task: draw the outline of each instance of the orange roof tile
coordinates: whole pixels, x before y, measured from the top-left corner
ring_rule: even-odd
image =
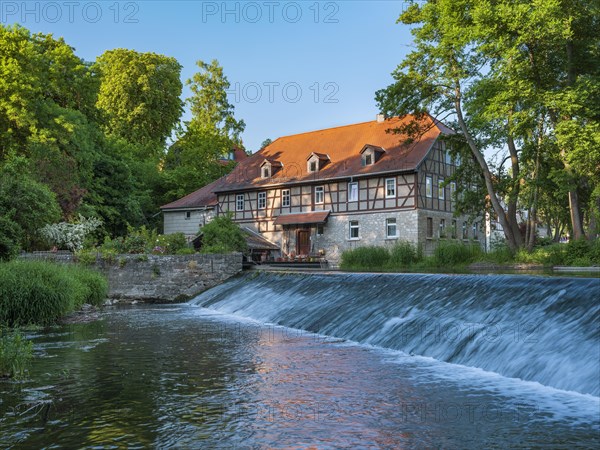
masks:
[[[425,157],[440,134],[453,134],[452,130],[429,116],[422,119],[427,131],[417,140],[407,145],[403,144],[407,137],[387,131],[408,123],[414,118],[408,115],[401,118],[391,118],[382,122],[372,121],[281,137],[251,156],[242,159],[231,173],[212,183],[174,202],[162,206],[161,209],[170,209],[212,206],[217,205],[217,197],[214,193],[256,188],[277,184],[316,181],[331,178],[344,178],[398,171],[414,171]],[[361,152],[367,145],[386,150],[374,165],[362,166]],[[329,156],[329,162],[318,173],[308,173],[306,163],[308,156],[312,154]],[[270,178],[261,178],[260,166],[266,161],[283,166]]]
[[[225,183],[217,188],[216,192],[256,188],[276,184],[312,181],[331,178],[340,178],[396,171],[414,171],[427,154],[440,134],[449,134],[454,132],[429,116],[423,119],[427,129],[419,139],[407,145],[403,144],[407,137],[387,131],[408,123],[413,116],[405,116],[401,118],[391,118],[381,122],[373,121],[281,137],[240,163],[225,179]],[[307,173],[306,159],[311,153],[328,155],[331,161],[317,173]],[[386,150],[375,164],[363,167],[360,154],[366,144]],[[279,161],[283,166],[273,178],[261,178],[260,166],[265,159]]]

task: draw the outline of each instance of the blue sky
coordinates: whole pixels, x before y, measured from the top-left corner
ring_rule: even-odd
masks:
[[[246,148],[255,151],[264,139],[374,119],[377,112],[374,96],[375,91],[392,83],[391,73],[410,49],[411,37],[407,27],[395,23],[406,3],[402,1],[266,1],[244,2],[200,1],[72,1],[34,2],[0,1],[0,21],[5,24],[18,22],[34,32],[42,32],[64,37],[80,57],[91,61],[108,49],[123,48],[160,53],[174,57],[183,65],[182,80],[190,78],[196,70],[195,61],[218,59],[232,86],[229,97],[235,108],[237,118],[245,119],[246,127],[243,137]]]

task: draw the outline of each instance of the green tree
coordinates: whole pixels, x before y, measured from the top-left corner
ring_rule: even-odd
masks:
[[[0,166],[0,259],[5,259],[16,254],[20,248],[30,250],[39,242],[38,229],[47,224],[58,221],[61,215],[55,194],[46,186],[36,181],[30,174],[28,162],[24,157],[13,157]]]
[[[509,245],[513,250],[531,242],[531,236],[522,237],[517,219],[517,204],[525,204],[531,218],[536,217],[539,194],[541,167],[545,160],[554,160],[552,153],[559,151],[569,183],[568,194],[571,204],[573,230],[581,228],[577,223],[577,185],[581,179],[569,163],[568,154],[557,133],[558,124],[564,122],[572,125],[574,116],[561,111],[561,97],[571,92],[573,84],[569,82],[575,53],[578,61],[592,57],[598,48],[598,36],[593,37],[594,23],[598,22],[597,7],[588,2],[554,0],[549,2],[469,0],[441,0],[420,5],[414,4],[399,17],[402,23],[413,26],[415,48],[393,73],[396,83],[376,94],[381,110],[388,115],[415,112],[419,115],[428,112],[441,119],[451,120],[458,133],[454,138],[460,148],[467,147],[487,193],[487,199],[503,228]],[[484,156],[484,150],[507,148],[510,167],[493,167]],[[580,66],[587,78],[598,70],[586,62]],[[414,136],[423,130],[408,127]],[[584,105],[579,99],[575,105]]]
[[[185,123],[178,134],[178,139],[169,149],[164,161],[163,180],[166,188],[163,200],[167,202],[183,196],[217,179],[232,170],[234,163],[226,164],[218,160],[228,154],[234,146],[241,146],[240,135],[245,127],[243,120],[236,120],[234,116],[234,107],[227,99],[227,90],[230,84],[216,60],[209,64],[199,61],[197,64],[200,69],[187,83],[191,88],[192,96],[186,100],[192,113],[192,119]]]
[[[0,25],[0,69],[3,75],[0,80],[0,161],[5,160],[11,155],[22,155],[30,160],[31,176],[48,185],[56,193],[65,217],[69,217],[80,204],[85,191],[85,185],[91,178],[92,162],[95,156],[94,141],[98,134],[96,127],[88,118],[94,116],[94,104],[96,93],[96,82],[89,68],[62,39],[54,39],[51,35],[33,34],[21,26],[7,27]]]
[[[132,143],[140,144],[143,149],[140,157],[159,156],[167,139],[171,134],[182,113],[182,103],[180,99],[182,84],[180,79],[181,65],[174,58],[152,53],[142,53],[126,49],[108,50],[99,57],[92,68],[99,73],[100,83],[97,106],[102,115],[102,122],[107,133]]]

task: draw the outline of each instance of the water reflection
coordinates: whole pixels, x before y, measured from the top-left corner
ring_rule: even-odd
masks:
[[[386,353],[295,330],[240,321],[199,308],[184,306],[178,308],[142,307],[109,310],[98,323],[69,325],[33,335],[37,356],[29,382],[0,382],[0,447],[27,448],[157,447],[220,448],[405,448],[441,447],[450,448],[525,446],[598,446],[597,397],[579,395],[490,379],[476,373],[455,375],[453,367],[392,352]]]

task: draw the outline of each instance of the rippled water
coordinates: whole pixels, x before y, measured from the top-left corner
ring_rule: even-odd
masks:
[[[28,380],[20,383],[0,381],[0,448],[144,448],[148,447],[219,448],[472,448],[538,447],[568,448],[600,446],[600,398],[554,389],[456,365],[355,344],[291,329],[244,320],[198,307],[183,305],[162,307],[146,306],[106,310],[99,322],[62,326],[33,336],[37,357]]]

